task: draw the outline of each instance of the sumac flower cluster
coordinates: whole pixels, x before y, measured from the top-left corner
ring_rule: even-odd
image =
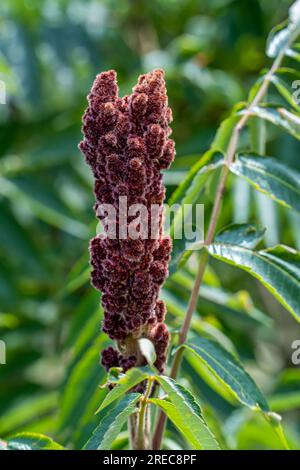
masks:
[[[155,346],[157,357],[155,365],[161,372],[164,367],[169,336],[164,320],[166,309],[164,302],[159,299],[159,291],[168,273],[168,265],[171,249],[171,239],[163,235],[163,204],[165,193],[161,171],[168,168],[174,158],[174,142],[169,137],[171,133],[170,124],[172,117],[167,98],[163,70],[156,70],[151,73],[140,76],[138,82],[131,95],[119,98],[115,71],[103,72],[97,76],[88,97],[89,105],[83,117],[83,129],[84,139],[80,144],[80,148],[92,170],[94,177],[95,209],[97,216],[103,224],[105,231],[90,241],[90,257],[92,268],[92,282],[95,288],[102,291],[102,303],[104,310],[103,330],[109,337],[117,342],[117,349],[110,347],[102,352],[102,364],[107,369],[114,366],[122,367],[125,371],[135,365],[141,365],[144,361],[139,351],[137,340],[142,337],[149,338]],[[120,228],[124,233],[124,227],[120,227],[119,200],[126,195],[128,208],[134,204],[142,204],[147,208],[148,226],[156,222],[158,229],[155,237],[148,236],[135,238],[120,236]],[[101,208],[104,204],[112,204],[116,212],[116,238],[109,237]],[[151,209],[154,204],[158,207],[153,216]],[[129,217],[127,223],[134,219]]]

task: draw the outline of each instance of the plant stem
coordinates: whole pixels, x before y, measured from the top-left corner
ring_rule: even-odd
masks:
[[[130,449],[135,449],[136,438],[137,420],[137,413],[133,413],[130,417],[129,416],[128,423],[129,441]]]
[[[276,58],[267,74],[265,76],[257,92],[252,101],[247,107],[242,116],[234,127],[228,146],[218,185],[209,225],[203,248],[195,281],[191,294],[185,318],[179,334],[179,346],[185,342],[190,325],[193,313],[194,313],[198,298],[202,281],[209,258],[209,254],[206,247],[212,243],[214,238],[225,190],[227,180],[231,165],[234,160],[241,132],[244,128],[253,113],[254,108],[259,104],[264,97],[268,89],[272,77],[276,72],[280,66],[285,54],[286,50],[294,40],[294,35],[284,50]],[[153,439],[153,449],[160,449],[162,439],[166,420],[166,415],[160,411]],[[183,353],[183,348],[178,348],[173,361],[170,376],[175,380],[179,370]]]
[[[137,424],[138,428],[137,429],[136,442],[135,449],[140,450],[147,450],[149,443],[148,441],[149,437],[146,431],[146,419],[147,407],[148,399],[151,393],[153,379],[150,377],[147,382],[147,386],[145,394],[141,397],[140,404],[140,408],[138,416]]]

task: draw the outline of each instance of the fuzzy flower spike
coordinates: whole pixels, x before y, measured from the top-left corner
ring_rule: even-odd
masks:
[[[155,365],[161,373],[164,369],[169,338],[169,333],[164,322],[166,310],[164,302],[158,298],[160,289],[168,274],[168,266],[171,250],[171,239],[163,234],[163,204],[165,193],[161,171],[169,167],[174,158],[174,142],[170,139],[172,114],[168,104],[163,70],[157,70],[139,77],[138,83],[130,96],[119,97],[115,71],[110,70],[97,75],[88,98],[88,106],[83,118],[83,129],[84,138],[79,146],[94,174],[95,211],[105,230],[90,241],[90,261],[93,269],[91,276],[94,287],[102,292],[102,304],[104,311],[103,331],[107,333],[111,339],[116,341],[116,347],[110,347],[102,352],[102,364],[107,370],[111,367],[122,367],[124,371],[136,365],[143,365],[145,362],[139,350],[137,339],[146,338],[151,340],[155,347],[157,359]],[[154,237],[147,232],[147,236],[132,237],[126,233],[124,238],[124,225],[121,228],[120,199],[126,196],[128,209],[134,204],[141,204],[148,209],[147,216],[148,227],[153,225],[157,227]],[[114,237],[110,237],[102,206],[108,204],[114,208],[116,216]],[[127,218],[125,232],[134,218],[133,216]],[[152,213],[152,206],[157,209]]]

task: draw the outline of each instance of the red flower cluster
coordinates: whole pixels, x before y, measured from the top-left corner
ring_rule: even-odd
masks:
[[[162,180],[161,170],[168,168],[174,158],[174,142],[169,138],[171,131],[169,126],[172,116],[167,100],[163,70],[156,70],[151,73],[140,76],[132,94],[123,98],[119,98],[115,71],[103,72],[97,76],[88,97],[89,105],[83,117],[83,127],[84,139],[80,144],[80,148],[92,170],[95,178],[94,190],[96,198],[95,210],[104,227],[104,233],[92,239],[90,245],[90,255],[92,267],[92,284],[102,292],[102,303],[104,310],[103,330],[113,339],[117,341],[118,350],[111,347],[102,352],[102,363],[106,369],[115,366],[119,366],[126,370],[135,365],[140,365],[144,362],[139,352],[137,339],[144,337],[149,338],[154,344],[157,355],[156,367],[162,372],[164,366],[169,338],[168,327],[163,323],[166,311],[164,302],[158,299],[161,286],[168,274],[168,265],[171,249],[171,239],[163,236],[163,203],[165,196],[165,189]],[[145,236],[136,238],[119,235],[125,231],[120,222],[120,196],[126,196],[128,208],[134,204],[142,204],[147,208],[148,228],[156,221],[158,229],[155,237]],[[104,220],[103,204],[112,204],[116,212],[116,238],[109,238]],[[134,220],[133,216],[127,218],[127,225]],[[150,208],[157,204],[157,210],[152,213]]]

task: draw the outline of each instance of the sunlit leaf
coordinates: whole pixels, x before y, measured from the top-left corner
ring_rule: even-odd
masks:
[[[32,450],[63,450],[63,447],[54,441],[50,438],[42,434],[34,433],[23,432],[15,435],[15,436],[10,437],[6,443],[6,450],[17,450],[21,451]]]
[[[279,76],[273,75],[271,79],[272,83],[274,84],[278,91],[281,95],[287,102],[290,106],[292,106],[298,113],[299,111],[299,106],[296,102],[292,95],[291,88],[286,85],[283,80],[282,80],[278,77]]]
[[[300,115],[295,113],[290,112],[286,109],[274,106],[269,106],[258,106],[254,107],[251,111],[253,115],[265,120],[280,128],[294,137],[300,141]],[[240,112],[242,114],[246,111],[244,110]]]
[[[223,229],[216,235],[215,240],[216,242],[233,244],[243,246],[249,248],[255,248],[258,243],[263,239],[265,233],[265,229],[254,225],[248,224],[233,224],[228,226]]]
[[[290,6],[289,11],[289,19],[290,23],[296,26],[299,26],[300,24],[300,0],[297,0]]]
[[[195,355],[224,386],[229,391],[243,404],[252,409],[260,409],[268,413],[269,408],[266,400],[251,377],[245,370],[240,362],[230,353],[217,343],[204,338],[197,338],[191,342],[182,346]]]
[[[130,369],[126,374],[122,375],[120,379],[116,383],[114,387],[107,395],[101,404],[97,411],[97,413],[99,412],[116,400],[123,396],[125,393],[139,383],[146,379],[150,375],[154,375],[149,368],[145,367],[140,369],[134,368]]]
[[[300,211],[300,174],[295,170],[275,159],[270,157],[263,157],[253,154],[241,154],[231,166],[230,169],[233,173],[244,178],[259,191],[264,193],[284,206]]]
[[[279,25],[275,26],[271,31],[268,37],[267,41],[266,52],[269,57],[273,58],[277,56],[285,50],[288,46],[291,39],[292,31],[289,27],[287,20]]]
[[[299,297],[300,287],[300,254],[294,250],[283,246],[277,246],[271,249],[258,251],[253,251],[246,248],[233,245],[218,243],[214,243],[208,247],[209,253],[216,258],[238,267],[246,271],[259,280],[290,313],[292,313],[296,320],[300,321]]]
[[[136,411],[136,405],[141,395],[137,393],[133,393],[124,396],[113,409],[108,412],[94,431],[91,437],[84,447],[85,450],[109,450],[111,447],[113,442],[119,434],[123,426],[127,421],[128,417]]]
[[[158,376],[156,379],[160,384],[171,402],[165,400],[153,399],[151,401],[163,409],[167,415],[169,417],[195,449],[218,449],[219,447],[215,439],[206,424],[203,418],[199,404],[190,392],[182,386],[175,382],[174,380],[164,376]]]

